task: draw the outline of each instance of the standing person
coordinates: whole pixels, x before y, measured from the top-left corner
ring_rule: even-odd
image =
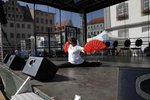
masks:
[[[14,51],[15,55],[19,55],[19,51],[17,49]]]
[[[146,53],[146,56],[150,56],[150,41],[148,45],[144,50],[145,55]]]
[[[68,62],[64,64],[62,64],[58,67],[81,67],[79,66],[83,67],[87,67],[98,66],[102,64],[99,62],[86,62],[80,55],[81,51],[82,52],[84,53],[83,47],[82,47],[78,45],[77,44],[77,40],[75,38],[71,37],[68,39],[69,46],[68,49]]]

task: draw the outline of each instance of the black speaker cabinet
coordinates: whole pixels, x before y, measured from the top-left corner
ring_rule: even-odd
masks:
[[[11,55],[10,54],[6,54],[6,55],[3,60],[3,64],[4,62],[6,64],[8,60]]]
[[[47,81],[53,79],[58,69],[58,67],[49,60],[49,59],[41,57],[29,57],[25,66],[23,70],[23,74],[24,73],[30,76],[31,76],[36,79],[40,81]]]
[[[119,70],[118,87],[118,99],[116,100],[150,100],[150,69],[148,68],[120,68]]]
[[[11,55],[8,60],[6,64],[8,67],[14,70],[23,70],[24,67],[26,62],[25,60],[16,55]]]

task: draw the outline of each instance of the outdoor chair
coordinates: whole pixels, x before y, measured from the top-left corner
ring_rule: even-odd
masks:
[[[118,41],[116,39],[113,43],[112,54],[112,55],[117,56],[118,54],[117,45],[118,47]]]
[[[135,42],[135,47],[133,48],[131,48],[133,56],[139,56],[139,55],[143,56],[143,52],[142,51],[141,46],[143,42],[142,39],[138,38]]]
[[[105,52],[107,52],[107,55],[114,56],[118,55],[118,52],[116,47],[118,46],[118,41],[116,39],[113,43],[111,49],[110,46],[110,42],[106,41],[108,42],[105,42],[105,44],[107,47],[107,49],[105,49]]]
[[[130,48],[131,42],[128,38],[126,41],[125,39],[124,46],[123,48],[120,48],[119,54],[125,56],[131,56],[131,49]]]
[[[107,48],[108,49],[104,49],[103,54],[106,55],[112,55],[112,51],[111,53],[112,49],[113,48],[109,48],[110,46],[110,42],[108,41],[106,41],[105,44]]]

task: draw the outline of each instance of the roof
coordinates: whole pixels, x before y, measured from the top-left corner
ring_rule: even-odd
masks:
[[[23,12],[24,20],[25,21],[26,21],[29,22],[27,21],[32,22],[33,20],[28,6],[21,6]]]
[[[29,9],[28,5],[24,6],[18,5],[19,7],[19,9],[21,9],[23,16],[23,21],[29,22],[33,22],[33,20]],[[9,5],[10,6],[9,2],[11,1],[5,1],[7,2],[2,2],[5,8],[6,7]],[[6,11],[5,11],[6,13],[8,12]],[[11,6],[12,6],[12,5],[11,4]]]
[[[89,21],[88,24],[88,25],[92,24],[103,23],[104,23],[104,17],[99,17],[101,18],[96,18]]]
[[[63,10],[74,12],[81,13],[86,13],[93,12],[93,11],[101,9],[115,4],[125,1],[128,1],[126,0],[18,0],[21,1],[30,3],[41,4],[46,5],[56,8]]]
[[[72,24],[71,20],[66,19],[67,20],[64,20],[61,22],[61,26],[67,26]],[[57,22],[55,26],[58,27],[60,27],[60,23]]]
[[[35,15],[34,17],[34,11],[36,14],[37,16],[37,12],[45,13],[51,15],[55,15],[55,13],[48,12],[40,10],[36,10],[29,8],[31,9],[29,9],[32,17],[34,20]]]

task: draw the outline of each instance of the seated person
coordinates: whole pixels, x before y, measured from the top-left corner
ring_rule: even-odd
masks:
[[[144,50],[145,55],[146,53],[146,56],[150,56],[150,41],[149,44]]]
[[[99,62],[87,62],[83,59],[81,58],[80,53],[83,52],[84,53],[83,49],[84,48],[78,45],[77,44],[77,40],[75,38],[71,37],[68,39],[69,46],[68,49],[68,62],[64,64],[62,64],[58,67],[76,67],[74,66],[81,67],[79,66],[83,67],[87,67],[98,66],[102,64]]]

